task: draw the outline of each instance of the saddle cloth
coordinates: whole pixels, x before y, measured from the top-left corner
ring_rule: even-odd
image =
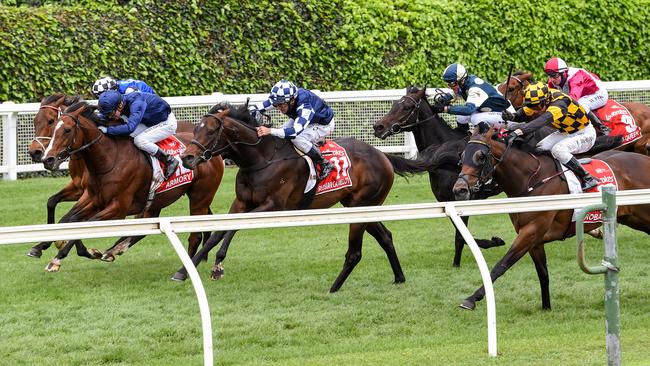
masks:
[[[594,159],[581,159],[581,164],[592,176],[598,180],[598,186],[593,188],[585,193],[595,192],[599,192],[602,190],[602,186],[613,186],[618,190],[618,186],[616,178],[610,166],[605,161]],[[563,167],[570,193],[573,194],[583,193],[581,187],[581,182],[572,171],[569,170],[565,167]],[[592,211],[585,216],[584,223],[597,223],[602,222],[602,211]],[[571,221],[575,221],[578,213],[581,209],[581,208],[575,210]]]
[[[604,124],[611,129],[610,136],[623,136],[623,145],[633,142],[641,138],[641,131],[640,127],[636,125],[634,118],[628,110],[621,104],[609,98],[606,105],[594,111]]]
[[[352,182],[348,173],[351,166],[351,162],[345,150],[333,140],[326,140],[319,148],[321,153],[324,158],[330,161],[335,167],[329,175],[319,182],[316,188],[316,195],[325,193],[351,186]],[[302,157],[307,161],[309,168],[309,178],[304,192],[306,193],[312,190],[316,183],[316,176],[317,176],[313,162],[306,154]]]
[[[149,195],[152,199],[156,193],[161,193],[191,182],[194,178],[194,174],[193,170],[185,168],[181,163],[172,176],[168,179],[164,181],[163,172],[164,165],[155,157],[151,157],[153,172],[152,182]],[[185,151],[186,147],[183,143],[174,136],[171,136],[156,143],[159,148],[173,157],[180,162],[180,155]]]

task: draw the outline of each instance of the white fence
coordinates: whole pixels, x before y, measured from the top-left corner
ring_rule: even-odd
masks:
[[[332,137],[351,136],[367,142],[385,152],[404,153],[409,156],[413,156],[417,150],[411,134],[399,134],[386,140],[381,140],[374,137],[372,127],[374,123],[387,113],[393,102],[405,95],[405,89],[362,91],[318,92],[336,112],[337,125]],[[0,105],[0,122],[2,133],[2,144],[0,144],[0,172],[4,179],[16,180],[18,173],[44,170],[42,164],[33,164],[27,152],[29,144],[34,136],[32,122],[40,103],[17,104],[6,102]],[[166,97],[178,119],[197,122],[215,104],[225,101],[235,104],[243,104],[249,96],[252,102],[257,102],[266,98],[268,94],[227,94],[216,93],[205,96]],[[650,80],[606,82],[611,98],[621,101],[639,101],[650,105]],[[282,122],[281,115],[275,111],[271,114],[276,125]],[[453,116],[443,115],[448,121],[453,123]]]
[[[460,219],[460,216],[498,214],[580,208],[602,202],[600,192],[586,194],[546,196],[473,201],[346,208],[294,211],[157,218],[45,225],[37,225],[0,228],[0,244],[7,244],[59,240],[99,238],[129,235],[166,234],[187,269],[198,299],[203,329],[204,364],[212,366],[214,362],[211,321],[208,302],[200,278],[176,234],[183,232],[193,232],[321,225],[450,217],[462,234],[477,262],[486,292],[488,340],[488,354],[493,357],[497,356],[496,310],[493,288],[488,267],[470,232]],[[616,192],[617,205],[645,204],[650,203],[650,189]]]

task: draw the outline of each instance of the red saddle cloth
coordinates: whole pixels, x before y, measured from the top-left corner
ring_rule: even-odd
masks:
[[[160,186],[156,188],[155,192],[160,193],[191,182],[194,178],[194,174],[193,170],[184,168],[181,163],[179,166],[171,177],[164,181]],[[156,143],[159,148],[170,155],[172,155],[175,159],[180,160],[180,155],[185,151],[186,147],[183,143],[174,136],[171,136]],[[158,160],[154,159],[161,167],[164,171],[165,166]]]
[[[352,182],[348,173],[351,165],[351,162],[345,149],[332,140],[326,140],[325,144],[320,147],[320,151],[323,157],[335,166],[335,167],[329,175],[319,182],[316,191],[316,195],[337,190],[343,188],[351,186]]]
[[[618,191],[618,186],[616,178],[610,166],[602,160],[592,159],[590,162],[582,165],[592,176],[598,180],[598,185],[586,192],[600,192],[603,185],[614,186]],[[602,222],[602,211],[591,211],[585,216],[584,223],[595,223]]]
[[[623,105],[609,98],[606,105],[594,111],[604,124],[613,131],[609,134],[612,136],[623,136],[623,145],[630,143],[637,140],[641,137],[641,130],[635,123],[634,117],[631,114]]]

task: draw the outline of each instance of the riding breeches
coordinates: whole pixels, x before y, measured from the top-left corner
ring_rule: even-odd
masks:
[[[177,127],[177,121],[172,111],[168,116],[167,120],[161,122],[153,126],[149,127],[143,124],[139,124],[136,128],[135,131],[130,134],[134,139],[134,144],[140,149],[152,155],[156,154],[158,147],[155,143],[175,134]]]
[[[314,123],[308,124],[295,138],[290,141],[302,152],[306,153],[313,147],[313,143],[328,136],[334,130],[335,124],[334,118],[332,119],[329,124],[325,125]],[[293,120],[289,120],[283,127],[289,127],[293,126]]]
[[[608,94],[607,90],[599,85],[600,89],[596,93],[588,95],[585,95],[578,99],[578,103],[584,108],[586,113],[604,106],[608,99]]]
[[[590,124],[584,128],[571,134],[565,134],[558,131],[552,133],[538,143],[537,146],[540,150],[550,150],[553,157],[564,164],[571,160],[574,154],[584,153],[593,147],[596,137],[596,132],[594,127]]]
[[[476,112],[471,115],[467,116],[459,115],[457,117],[457,124],[465,124],[469,123],[473,126],[476,126],[478,123],[483,122],[487,123],[493,127],[500,128],[505,126],[505,123],[502,118],[502,112]],[[514,114],[517,111],[511,106],[507,109]]]

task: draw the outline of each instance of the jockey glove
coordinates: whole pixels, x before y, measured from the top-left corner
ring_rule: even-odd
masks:
[[[433,113],[439,114],[437,113],[442,113],[444,110],[445,105],[437,103],[432,105],[432,109]]]
[[[102,133],[106,134],[107,130],[107,127],[103,126],[98,126],[98,128]]]
[[[507,144],[510,145],[511,145],[516,138],[521,136],[523,135],[523,131],[520,129],[516,129],[516,130],[509,132],[507,136]]]
[[[448,93],[442,93],[440,96],[440,101],[443,106],[449,105],[453,101],[454,97],[452,94]]]
[[[514,118],[514,114],[511,112],[507,110],[503,110],[502,113],[501,118],[502,116],[503,121],[512,121]]]

